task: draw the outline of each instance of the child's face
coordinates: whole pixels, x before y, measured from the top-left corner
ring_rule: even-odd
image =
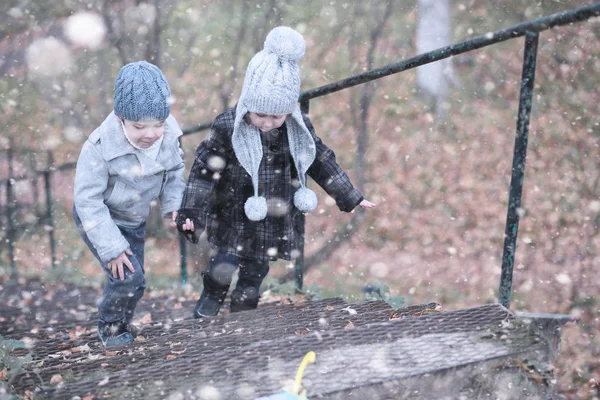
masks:
[[[280,128],[284,123],[288,115],[269,115],[250,112],[248,114],[251,124],[257,127],[260,131],[264,132],[268,132],[274,129]]]
[[[131,141],[137,146],[141,148],[148,148],[154,144],[159,139],[163,136],[165,129],[165,121],[152,120],[148,120],[136,122],[136,121],[123,120],[127,135]]]

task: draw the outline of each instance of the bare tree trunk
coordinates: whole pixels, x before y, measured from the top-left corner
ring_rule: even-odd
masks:
[[[451,44],[451,25],[449,0],[418,0],[418,21],[416,35],[417,54],[421,54]],[[435,110],[438,117],[443,117],[445,113],[445,102],[447,98],[449,89],[449,82],[452,78],[452,65],[449,58],[421,66],[417,68],[417,84],[424,98]]]
[[[223,110],[228,108],[237,77],[239,60],[243,41],[246,35],[247,22],[247,18],[242,17],[237,36],[235,40],[234,47],[232,52],[231,67],[230,71],[223,75],[223,80],[220,85],[221,88],[219,92]],[[244,16],[248,14],[248,1],[243,1],[242,6],[241,15]]]
[[[104,0],[100,8],[105,25],[107,30],[107,34],[108,38],[111,43],[117,50],[122,64],[127,64],[129,61],[128,53],[124,47],[123,41],[123,37],[116,33],[112,22],[112,18],[110,14],[109,6],[111,2],[110,0]]]
[[[267,34],[267,30],[270,24],[271,17],[274,16],[273,20],[277,23],[273,26],[279,25],[279,21],[281,21],[282,17],[280,8],[277,5],[277,0],[270,0],[268,5],[265,11],[262,27],[255,30],[255,35],[254,39],[255,47],[254,46],[255,53],[263,49],[264,40]]]
[[[354,124],[357,130],[357,149],[355,163],[357,188],[364,193],[366,177],[366,164],[365,157],[368,145],[368,117],[372,98],[375,92],[375,83],[371,82],[362,85],[359,103],[357,108],[355,97],[351,94],[350,101]],[[325,241],[326,244],[304,260],[304,273],[314,266],[328,259],[334,251],[351,238],[361,225],[365,217],[364,210],[360,209],[355,210],[349,222],[342,227],[337,229],[337,233],[331,238]],[[376,19],[376,26],[371,30],[369,35],[370,41],[366,59],[366,68],[369,70],[373,68],[374,60],[374,53],[377,47],[377,43],[392,12],[394,0],[388,0],[385,9]],[[296,271],[291,271],[280,278],[280,282],[285,282],[294,279]],[[349,54],[352,59],[356,59],[353,55],[355,42],[351,36],[349,44],[350,48]],[[355,12],[354,17],[360,14],[360,12]],[[356,26],[356,19],[351,26]],[[357,2],[356,9],[361,6]]]
[[[160,35],[161,31],[161,26],[160,22],[161,18],[160,0],[154,0],[153,3],[155,9],[156,15],[153,23],[153,27],[149,35],[147,43],[146,52],[146,60],[153,63],[160,68],[161,64],[161,56],[162,52],[161,47],[161,39]]]

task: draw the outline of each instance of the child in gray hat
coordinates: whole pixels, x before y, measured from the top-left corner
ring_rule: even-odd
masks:
[[[152,202],[159,198],[162,212],[166,217],[169,213],[174,220],[182,198],[185,187],[183,153],[178,142],[182,132],[175,119],[170,113],[171,93],[165,77],[159,68],[145,61],[123,65],[116,79],[114,90],[114,110],[84,143],[77,163],[74,187],[74,202],[73,215],[82,238],[104,269],[107,279],[99,309],[98,334],[105,348],[133,342],[130,325],[137,302],[143,295],[146,285],[144,274],[144,250],[146,221]]]
[[[180,210],[176,222],[178,228],[192,243],[197,243],[199,233],[205,228],[213,253],[203,277],[204,289],[193,313],[196,318],[216,315],[227,294],[235,270],[239,268],[238,282],[231,298],[231,312],[256,308],[259,300],[259,288],[269,269],[269,261],[280,259],[290,260],[298,256],[304,227],[302,215],[317,207],[317,195],[306,185],[306,174],[310,175],[336,202],[341,211],[350,212],[356,207],[371,208],[374,204],[364,199],[361,193],[353,187],[347,175],[336,162],[334,152],[326,146],[316,134],[308,117],[302,115],[298,103],[300,88],[300,76],[298,63],[305,53],[305,41],[299,32],[287,27],[277,27],[268,34],[263,49],[253,57],[247,68],[242,92],[237,105],[218,115],[213,123],[210,136],[198,147]]]

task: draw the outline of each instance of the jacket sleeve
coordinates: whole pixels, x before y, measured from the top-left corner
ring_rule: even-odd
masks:
[[[180,146],[179,139],[175,141],[176,151],[182,161],[171,169],[167,171],[165,186],[160,196],[161,210],[163,217],[172,212],[176,211],[180,208],[184,190],[185,190],[185,179],[184,174],[185,170],[185,166],[183,159],[184,154]],[[171,114],[167,119],[168,128],[174,130],[178,138],[182,136],[181,129],[174,117]]]
[[[347,175],[337,163],[335,153],[327,146],[323,142],[316,134],[313,126],[308,117],[303,116],[304,122],[312,135],[316,146],[316,154],[315,159],[307,173],[312,178],[335,200],[337,205],[341,211],[348,212],[352,211],[364,199],[362,194],[359,190],[355,189]]]
[[[170,213],[179,209],[181,205],[184,190],[186,186],[184,174],[185,170],[185,165],[183,161],[181,163],[171,170],[167,171],[166,182],[160,197],[161,207],[161,212],[165,217]],[[177,151],[182,158],[184,154],[181,148],[178,145]]]
[[[210,136],[199,145],[196,151],[193,165],[190,172],[187,185],[185,189],[176,222],[178,230],[185,234],[186,238],[193,243],[197,243],[200,235],[205,228],[206,222],[206,215],[210,208],[210,201],[221,174],[229,162],[231,150],[225,125],[218,119],[212,124]],[[183,231],[182,226],[187,218],[194,222],[195,232]]]
[[[94,146],[90,141],[86,141],[83,147],[77,163],[74,185],[74,201],[77,212],[82,222],[84,231],[95,248],[102,262],[106,262],[118,256],[128,248],[129,244],[123,236],[111,217],[108,208],[104,202],[103,193],[107,189],[109,174],[107,164]]]

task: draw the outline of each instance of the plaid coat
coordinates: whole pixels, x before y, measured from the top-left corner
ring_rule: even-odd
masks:
[[[177,219],[177,224],[179,231],[187,218],[193,219],[196,229],[195,233],[185,232],[187,240],[197,243],[200,232],[206,227],[208,240],[211,247],[240,257],[266,261],[279,258],[290,260],[298,256],[304,231],[303,214],[293,205],[293,195],[299,184],[295,167],[289,149],[285,124],[280,128],[261,134],[263,157],[259,171],[259,195],[267,197],[268,216],[260,221],[250,221],[244,213],[244,202],[254,194],[251,177],[237,160],[231,144],[236,108],[230,108],[218,116],[213,123],[209,137],[200,144],[197,150]],[[347,175],[336,162],[335,154],[316,135],[310,120],[304,115],[304,122],[313,136],[316,146],[316,158],[307,173],[336,201],[340,211],[351,212],[363,199],[362,194],[354,188]]]

